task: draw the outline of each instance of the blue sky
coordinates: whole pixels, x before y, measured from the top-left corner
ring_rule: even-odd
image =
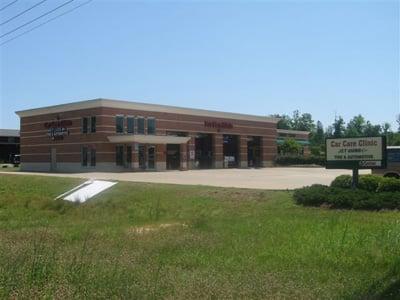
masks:
[[[394,125],[395,115],[400,112],[399,93],[399,1],[370,2],[360,1],[265,2],[231,1],[216,2],[114,1],[95,0],[79,9],[0,47],[0,128],[19,128],[19,121],[14,111],[99,97],[264,115],[279,113],[291,114],[295,109],[312,114],[315,120],[321,120],[325,127],[332,122],[336,113],[347,119],[360,113],[375,123],[390,122]],[[62,0],[49,0],[28,13],[0,27],[3,34],[66,1]],[[38,2],[21,0],[0,12],[1,20],[5,20]],[[42,21],[84,2],[76,0]],[[2,41],[36,25],[41,21],[0,39]],[[1,6],[12,1],[3,0]]]

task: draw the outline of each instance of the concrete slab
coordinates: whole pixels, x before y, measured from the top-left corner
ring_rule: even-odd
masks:
[[[56,199],[62,198],[67,201],[83,203],[98,194],[108,189],[117,183],[117,182],[106,181],[102,180],[89,180],[59,196]]]
[[[135,172],[113,173],[102,173],[98,172],[88,173],[46,173],[24,172],[1,172],[0,174],[38,175],[47,176],[72,177],[89,179],[126,181],[160,183],[195,185],[203,185],[223,187],[251,188],[256,189],[292,189],[317,183],[320,184],[329,184],[337,176],[343,174],[351,174],[351,170],[327,170],[323,168],[276,167],[272,168],[250,169],[223,169],[201,170],[177,171],[155,172]],[[359,174],[369,174],[371,170],[361,170]]]

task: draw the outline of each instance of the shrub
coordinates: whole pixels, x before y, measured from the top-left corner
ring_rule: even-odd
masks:
[[[375,195],[381,204],[382,208],[387,209],[400,209],[400,193],[398,192],[381,192],[383,193],[379,193],[375,194]]]
[[[298,156],[278,156],[275,161],[276,164],[281,165],[304,165],[313,164],[323,166],[325,165],[325,158],[322,156],[312,156],[314,155],[308,156],[300,156],[296,155]]]
[[[369,175],[364,175],[360,176],[359,181],[358,188],[361,189],[373,192],[376,192],[380,183],[384,178],[381,176],[374,175],[368,174]]]
[[[332,187],[339,188],[351,188],[352,182],[352,176],[348,175],[342,175],[338,176],[332,181],[330,186]]]
[[[315,185],[310,186],[301,188],[294,191],[294,200],[295,200],[297,204],[301,204],[305,206],[318,206],[326,202],[328,202],[327,197],[327,195],[329,187],[324,185],[315,184]]]
[[[377,188],[377,192],[400,192],[400,181],[399,179],[387,177],[388,178],[382,178]]]
[[[378,193],[365,190],[331,187],[320,185],[313,185],[306,187],[296,189],[293,196],[296,203],[306,206],[316,206],[327,205],[332,208],[345,209],[360,209],[369,210],[392,209],[400,209],[400,192],[384,192]]]

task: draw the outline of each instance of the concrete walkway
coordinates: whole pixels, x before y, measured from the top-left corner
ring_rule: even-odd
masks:
[[[343,174],[351,174],[351,170],[327,170],[323,168],[306,168],[290,167],[280,168],[247,169],[224,169],[202,170],[178,171],[154,172],[136,172],[114,173],[102,173],[98,172],[88,173],[47,173],[25,172],[0,172],[0,174],[27,175],[57,176],[62,177],[73,177],[89,179],[96,179],[126,181],[140,182],[163,183],[193,185],[203,185],[223,187],[253,188],[258,189],[292,189],[317,183],[322,184],[329,184],[337,176]],[[370,170],[362,170],[359,174],[369,174]]]

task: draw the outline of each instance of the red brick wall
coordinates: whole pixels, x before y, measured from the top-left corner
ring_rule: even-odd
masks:
[[[199,132],[217,134],[215,150],[218,158],[222,160],[222,134],[230,134],[259,136],[263,136],[263,160],[272,160],[276,154],[276,124],[267,122],[249,121],[187,115],[157,112],[150,112],[124,109],[106,108],[98,108],[80,110],[21,118],[21,162],[50,162],[50,149],[54,146],[57,150],[57,162],[80,162],[81,145],[96,148],[97,162],[115,162],[115,145],[108,142],[107,136],[115,135],[115,115],[156,117],[156,133],[163,135],[167,131],[176,131],[187,132],[192,135]],[[45,122],[56,121],[57,117],[61,120],[72,120],[72,125],[67,127],[70,134],[62,140],[52,140],[47,135],[48,129],[44,127]],[[81,134],[81,119],[85,117],[96,116],[96,133]],[[222,129],[205,127],[204,121],[226,122],[232,124],[232,128],[226,128]],[[157,147],[157,160],[165,159],[165,149]],[[192,146],[188,147],[192,151]]]

